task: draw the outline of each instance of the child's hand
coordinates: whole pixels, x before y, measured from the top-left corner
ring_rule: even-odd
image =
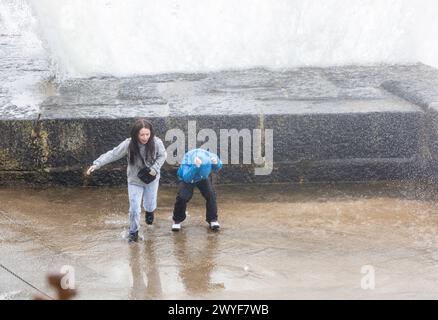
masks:
[[[86,173],[87,176],[91,175],[91,174],[96,168],[95,164],[94,166],[93,164],[92,166],[90,166]]]
[[[211,157],[211,161],[213,165],[217,165],[218,161],[216,157]]]
[[[198,157],[196,157],[195,160],[195,166],[200,167],[202,163],[202,160]]]

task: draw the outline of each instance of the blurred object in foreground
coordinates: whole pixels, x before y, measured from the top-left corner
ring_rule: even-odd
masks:
[[[55,289],[56,293],[56,297],[52,298],[54,300],[67,300],[71,299],[77,295],[77,290],[68,288],[69,289],[63,289],[61,283],[62,285],[62,280],[65,275],[66,274],[60,273],[51,273],[47,275],[47,280],[50,286]],[[51,300],[47,297],[42,295],[36,295],[35,297],[34,295],[34,300]]]

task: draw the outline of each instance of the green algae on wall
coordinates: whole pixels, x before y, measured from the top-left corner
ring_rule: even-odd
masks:
[[[11,170],[17,170],[20,168],[20,164],[17,160],[16,158],[11,156],[8,148],[4,148],[0,149],[0,170],[10,171]]]

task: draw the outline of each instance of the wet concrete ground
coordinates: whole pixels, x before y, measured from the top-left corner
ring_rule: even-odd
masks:
[[[44,278],[48,271],[59,271],[64,264],[74,267],[78,299],[293,299],[303,298],[352,299],[402,299],[421,298],[434,299],[438,297],[438,203],[434,191],[426,192],[413,185],[380,183],[363,185],[356,184],[292,186],[283,185],[265,186],[218,186],[221,231],[217,233],[208,230],[204,218],[204,207],[198,192],[189,206],[189,216],[180,233],[171,233],[171,212],[175,194],[175,187],[161,187],[155,226],[148,227],[142,222],[143,241],[130,245],[122,237],[127,226],[127,188],[100,188],[0,189],[0,263],[33,285],[50,294]],[[5,270],[0,268],[0,299],[29,299],[38,292]],[[369,264],[375,269],[375,290],[361,289],[362,268]]]

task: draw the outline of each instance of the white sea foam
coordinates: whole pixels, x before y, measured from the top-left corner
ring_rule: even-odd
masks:
[[[30,48],[38,48],[38,38],[43,40],[51,54],[59,76],[72,77],[83,77],[106,74],[119,76],[168,72],[191,72],[254,67],[283,68],[302,66],[317,66],[359,64],[423,62],[438,68],[438,1],[432,0],[239,0],[131,0],[127,1],[111,0],[0,0],[1,5],[16,3],[14,9],[23,9],[25,2],[30,4],[37,23],[28,17],[27,11],[20,13],[5,10],[2,18],[10,21],[17,26],[17,31],[26,33]]]
[[[438,67],[438,2],[433,0],[412,1],[408,0],[272,0],[161,0],[132,0],[128,1],[108,0],[30,0],[40,23],[40,29],[60,67],[60,73],[74,77],[101,74],[124,75],[156,73],[176,71],[185,72],[206,71],[264,66],[270,68],[286,68],[300,66],[318,66],[356,64],[422,62]]]

